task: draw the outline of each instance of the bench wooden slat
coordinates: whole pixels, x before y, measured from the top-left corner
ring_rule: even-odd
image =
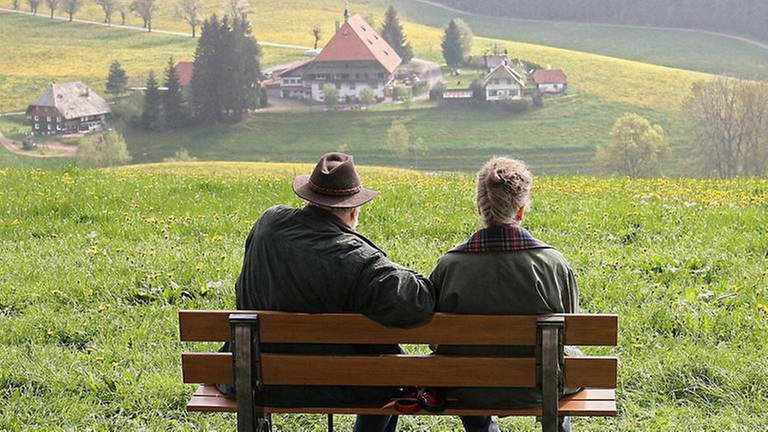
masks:
[[[618,361],[616,357],[565,357],[565,385],[568,387],[585,387],[608,388],[615,388],[617,384],[617,375]]]
[[[578,393],[561,400],[560,409],[564,415],[581,416],[616,416],[615,390],[585,389]],[[236,404],[234,400],[220,393],[216,387],[211,385],[204,385],[199,387],[187,406],[187,411],[208,412],[236,412]],[[295,408],[261,407],[264,412],[280,413],[345,414],[398,414],[392,406],[392,402],[382,406],[330,407],[301,407]],[[467,408],[450,401],[446,410],[440,415],[488,415],[511,416],[541,415],[541,409],[536,407],[511,410],[502,410]],[[423,411],[416,414],[432,414]]]
[[[452,356],[314,356],[307,355],[262,354],[262,370],[264,385],[339,385],[406,386],[479,387],[535,387],[535,358],[456,357]],[[571,387],[616,388],[617,359],[613,357],[567,357],[565,361],[565,385]],[[182,353],[183,382],[188,383],[234,383],[231,353]]]
[[[230,339],[229,313],[258,313],[260,317],[261,339],[263,343],[354,343],[377,344],[417,343],[474,345],[535,345],[535,316],[467,315],[458,316],[436,313],[428,323],[418,327],[407,329],[388,328],[357,314],[291,314],[269,311],[179,311],[180,335],[182,341],[223,342]],[[566,319],[565,343],[571,345],[617,345],[617,315],[562,314]]]

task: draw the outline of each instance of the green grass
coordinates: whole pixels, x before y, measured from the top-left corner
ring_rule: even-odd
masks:
[[[231,308],[246,235],[262,210],[276,204],[300,205],[289,189],[294,174],[309,172],[311,166],[236,164],[161,165],[104,171],[0,169],[0,263],[0,397],[0,430],[233,430],[234,416],[189,414],[183,408],[194,387],[181,384],[176,313],[178,309]],[[533,206],[524,223],[536,236],[562,250],[577,272],[583,312],[619,314],[619,346],[609,351],[620,358],[617,419],[575,419],[578,431],[628,430],[647,431],[760,431],[768,422],[768,367],[763,359],[768,348],[768,235],[764,222],[768,208],[767,180],[611,180],[582,177],[538,177],[534,183]],[[472,205],[473,179],[462,175],[426,175],[392,170],[362,169],[363,182],[382,194],[364,209],[360,229],[396,261],[428,274],[439,256],[466,237],[479,225]],[[403,418],[400,431],[451,431],[460,428],[455,418]],[[318,416],[280,416],[276,420],[282,431],[318,430],[325,420]],[[536,430],[532,419],[504,420],[504,430]],[[349,428],[351,417],[342,417],[342,427]]]
[[[410,111],[358,112],[324,112],[319,107],[315,113],[290,114],[282,113],[260,114],[241,124],[199,127],[175,132],[153,133],[132,129],[126,133],[130,151],[136,162],[156,162],[172,155],[182,146],[200,160],[226,160],[311,162],[324,152],[339,149],[353,153],[357,159],[368,164],[409,167],[431,170],[474,170],[484,159],[497,154],[511,155],[527,160],[537,173],[560,173],[591,172],[595,145],[607,142],[614,119],[632,108],[621,104],[607,104],[581,94],[555,99],[546,99],[544,108],[530,111],[524,114],[512,114],[502,109],[468,108],[464,107],[419,109]],[[404,119],[412,140],[421,139],[426,147],[426,153],[405,158],[394,157],[387,143],[387,132],[394,119]],[[666,117],[650,111],[640,111],[667,129],[675,148],[684,148],[682,132]],[[679,167],[672,167],[671,172],[680,172]]]
[[[405,18],[431,26],[444,27],[450,19],[458,16],[465,20],[478,36],[529,43],[597,54],[647,63],[714,74],[725,74],[768,79],[768,49],[721,36],[687,31],[627,27],[565,22],[541,22],[499,17],[481,17],[464,14],[459,14],[421,3],[403,0],[392,1]],[[513,50],[509,54],[514,57],[518,54]],[[485,50],[489,44],[481,44]]]
[[[190,38],[107,28],[85,24],[56,21],[0,12],[0,52],[4,53],[0,72],[0,112],[22,111],[41,93],[51,81],[63,82],[79,80],[85,82],[103,95],[110,63],[115,60],[120,61],[131,79],[128,85],[143,86],[150,69],[161,77],[170,56],[178,60],[193,61],[196,41]],[[301,55],[300,51],[281,48],[263,47],[264,57],[261,64],[266,65],[287,62]]]

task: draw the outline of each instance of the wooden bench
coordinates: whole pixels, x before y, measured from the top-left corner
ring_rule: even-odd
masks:
[[[615,346],[617,342],[617,315],[563,315],[521,316],[436,314],[424,325],[408,329],[386,328],[358,314],[303,314],[266,311],[179,311],[181,342],[214,342],[235,341],[235,353],[201,352],[182,353],[183,383],[201,384],[187,405],[187,411],[206,412],[237,412],[238,431],[271,431],[270,413],[328,414],[329,430],[333,427],[333,414],[397,415],[393,400],[371,405],[312,407],[272,407],[259,405],[258,389],[263,385],[486,387],[492,388],[507,387],[540,388],[543,396],[543,407],[516,409],[481,409],[464,406],[458,401],[450,401],[440,415],[540,416],[544,432],[557,431],[560,416],[616,416],[617,359],[613,357],[563,357],[563,345],[586,345]],[[523,358],[423,355],[306,355],[263,353],[259,347],[264,343],[384,344],[422,344],[535,346],[536,356]],[[237,401],[217,391],[215,383],[234,384],[238,394]],[[584,388],[579,393],[561,399],[562,386]],[[424,410],[415,414],[435,415]]]

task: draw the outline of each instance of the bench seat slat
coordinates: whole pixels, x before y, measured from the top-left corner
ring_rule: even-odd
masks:
[[[616,416],[615,390],[585,389],[578,393],[561,400],[560,409],[563,415],[580,416]],[[199,387],[187,406],[187,411],[204,412],[236,412],[236,404],[234,400],[222,394],[212,385],[204,385]],[[260,408],[265,412],[275,413],[346,414],[370,414],[375,415],[398,414],[392,406],[392,402],[383,406],[329,407],[300,407],[296,408],[264,407]],[[526,408],[511,410],[501,410],[469,408],[463,407],[456,403],[449,401],[447,409],[439,415],[487,415],[510,416],[532,416],[541,414],[541,408]],[[432,414],[423,411],[416,414]]]
[[[262,356],[263,383],[267,385],[315,385],[432,386],[455,387],[470,386],[485,387],[535,387],[535,358],[460,357],[444,356],[328,356],[266,354]],[[617,359],[613,357],[567,357],[565,361],[565,384],[570,387],[585,387],[616,388]],[[183,382],[188,383],[233,383],[232,357],[230,353],[182,353]],[[425,371],[429,371],[429,380],[424,379]]]
[[[270,311],[197,311],[179,310],[180,336],[182,341],[223,342],[231,339],[228,317],[230,313],[256,313],[260,316],[261,343],[335,343],[390,344],[405,343],[420,344],[498,345],[533,346],[536,341],[536,316],[470,315],[449,315],[436,313],[427,324],[409,329],[387,328],[358,314],[292,314]],[[616,345],[617,315],[565,314],[566,322],[565,343],[571,345]]]

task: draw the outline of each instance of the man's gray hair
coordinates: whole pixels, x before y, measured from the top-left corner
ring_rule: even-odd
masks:
[[[486,226],[518,224],[517,213],[521,207],[527,207],[530,203],[530,191],[532,186],[533,176],[524,162],[504,157],[495,157],[488,161],[477,174],[476,201],[483,220]]]

